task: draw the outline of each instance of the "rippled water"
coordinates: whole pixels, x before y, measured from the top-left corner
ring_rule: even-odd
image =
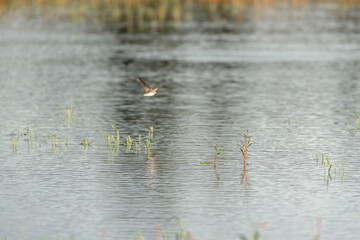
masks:
[[[4,17],[0,23],[0,98],[1,104],[0,133],[0,235],[12,239],[27,237],[67,238],[73,234],[76,239],[103,239],[106,231],[106,239],[132,239],[138,228],[147,239],[155,239],[155,225],[160,224],[163,230],[179,231],[174,217],[179,217],[185,229],[190,229],[195,239],[237,239],[239,234],[250,236],[260,223],[260,239],[313,239],[320,230],[323,239],[355,239],[360,235],[359,212],[360,189],[359,162],[360,144],[355,115],[348,111],[360,111],[360,39],[358,6],[345,10],[331,4],[311,4],[299,9],[291,9],[287,6],[268,9],[260,15],[248,13],[240,25],[190,22],[167,33],[119,34],[94,27],[61,22],[49,24],[41,18],[29,20],[20,13]],[[119,127],[122,144],[128,134],[135,138],[142,134],[141,153],[127,152],[122,145],[119,152],[109,153],[99,131],[108,131],[115,135],[112,125]],[[242,134],[247,128],[255,143],[249,150],[246,185],[243,178],[241,154],[238,147]],[[330,152],[331,163],[343,161],[345,170],[343,178],[332,167],[332,176],[329,180],[320,158],[317,166],[316,155]],[[37,130],[37,144],[20,137],[15,154],[12,140],[27,127]],[[145,99],[143,90],[137,79],[140,75],[152,86],[163,85],[155,97]],[[201,165],[202,161],[213,161],[215,144],[221,145],[226,151],[219,156],[216,177],[212,165]],[[147,157],[144,147],[150,125],[154,127],[151,157]],[[48,136],[54,134],[62,138],[61,147],[54,150]],[[70,126],[63,110],[71,105],[74,110]],[[96,143],[86,149],[80,144],[85,138]]]

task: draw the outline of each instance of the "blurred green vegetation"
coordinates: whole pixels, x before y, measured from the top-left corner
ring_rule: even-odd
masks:
[[[0,17],[21,9],[25,9],[31,13],[43,13],[54,18],[67,18],[74,22],[81,21],[85,21],[105,23],[123,23],[125,29],[129,32],[143,31],[145,29],[155,29],[159,26],[166,24],[176,24],[183,21],[194,19],[204,18],[211,21],[235,21],[242,18],[246,10],[249,6],[257,11],[268,8],[282,2],[287,4],[293,8],[299,8],[313,2],[335,2],[342,6],[347,6],[360,3],[360,0],[85,0],[0,0]]]

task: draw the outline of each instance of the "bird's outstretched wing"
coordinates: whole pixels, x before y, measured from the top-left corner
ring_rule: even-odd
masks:
[[[155,92],[161,88],[162,88],[162,85],[161,85],[153,90],[155,91]]]
[[[140,77],[138,78],[140,82],[144,88],[146,92],[153,90],[148,86],[150,85],[147,85]]]

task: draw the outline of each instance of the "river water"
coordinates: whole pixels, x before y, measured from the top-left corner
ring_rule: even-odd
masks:
[[[360,234],[360,174],[360,144],[355,112],[360,112],[360,17],[358,4],[346,9],[336,4],[318,3],[295,9],[283,4],[263,10],[260,14],[251,8],[239,23],[189,21],[168,31],[130,34],[113,32],[105,25],[74,24],[65,21],[49,22],[40,16],[30,19],[21,11],[2,17],[0,24],[0,95],[1,107],[0,130],[0,236],[9,239],[35,238],[66,239],[72,235],[77,239],[133,239],[139,229],[145,239],[154,239],[158,223],[163,231],[180,232],[175,217],[179,218],[185,230],[189,230],[195,239],[237,239],[241,233],[249,237],[258,229],[261,239],[313,239],[320,234],[322,239],[356,239]],[[118,150],[108,149],[104,131],[117,137],[112,125],[119,128],[122,145],[129,134],[136,141],[141,134],[141,150],[136,152],[134,146],[128,152],[123,144]],[[247,128],[254,144],[248,150],[247,180],[244,179],[242,156],[238,146]],[[152,87],[163,85],[155,97],[143,97],[144,90],[137,79],[139,75]],[[226,152],[219,154],[216,175],[212,165],[200,163],[214,161],[214,147],[218,143]],[[151,125],[154,129],[149,157],[144,148]],[[322,152],[325,160],[330,151],[330,178],[327,167],[322,165]],[[73,110],[70,123],[65,112],[71,105]],[[85,147],[79,144],[86,138],[92,145]],[[57,135],[58,143],[52,144],[51,135]],[[344,171],[339,166],[343,161]]]

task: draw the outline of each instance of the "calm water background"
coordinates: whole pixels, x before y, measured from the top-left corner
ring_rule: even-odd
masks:
[[[317,219],[321,219],[321,239],[356,239],[360,233],[359,136],[354,117],[348,111],[360,111],[360,22],[359,5],[346,10],[335,4],[318,3],[294,9],[282,3],[258,13],[250,7],[240,24],[190,21],[167,32],[128,34],[117,34],[105,26],[46,21],[40,16],[30,19],[21,11],[2,17],[0,24],[0,99],[1,103],[0,134],[0,236],[15,239],[30,237],[67,238],[73,234],[78,239],[102,239],[102,231],[106,230],[108,239],[132,239],[138,227],[146,239],[154,239],[157,222],[165,230],[177,231],[176,215],[196,239],[237,239],[238,234],[250,235],[259,223],[268,227],[260,229],[261,239],[313,239],[318,232]],[[119,127],[122,143],[128,134],[135,138],[141,133],[143,140],[141,153],[127,152],[123,146],[119,152],[109,154],[99,131],[113,132],[112,125]],[[243,180],[241,154],[237,146],[247,127],[254,143],[249,150],[247,186]],[[345,170],[343,179],[333,172],[330,180],[320,164],[316,165],[316,154],[328,153],[332,163],[343,161]],[[37,128],[37,149],[20,137],[17,154],[13,153],[12,134],[27,127]],[[136,76],[141,76],[153,87],[160,84],[164,86],[155,97],[145,98]],[[220,156],[217,170],[220,180],[216,179],[212,165],[200,165],[201,161],[213,161],[215,143],[223,146],[226,152]],[[143,148],[150,125],[155,127],[151,158],[147,157]],[[53,133],[62,138],[61,150],[54,152],[47,137]],[[67,108],[72,104],[74,111],[71,127],[60,107]],[[80,145],[84,138],[97,142],[87,149]],[[345,126],[342,116],[333,110],[340,110],[348,122]],[[68,137],[70,142],[69,150],[65,144]]]

